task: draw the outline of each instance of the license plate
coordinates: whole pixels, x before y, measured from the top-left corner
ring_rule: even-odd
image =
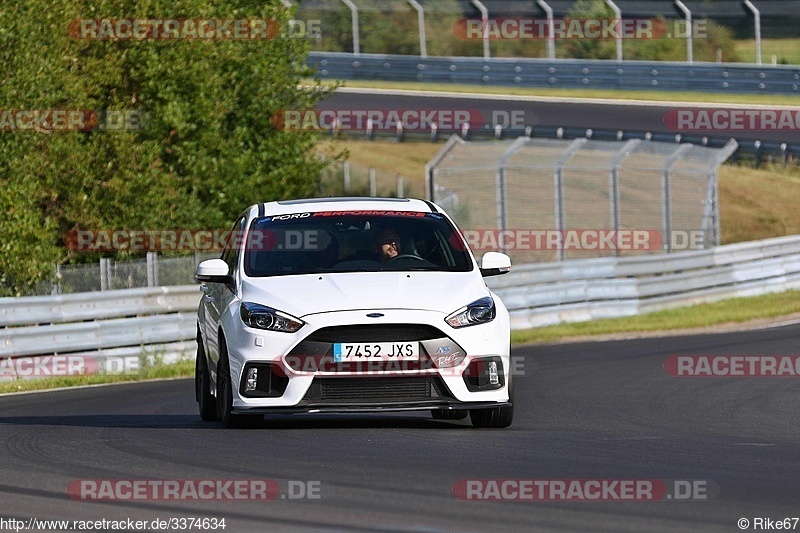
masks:
[[[395,360],[414,361],[418,361],[420,357],[419,342],[385,342],[383,343],[334,343],[333,347],[334,359],[335,362],[361,361],[390,361]]]

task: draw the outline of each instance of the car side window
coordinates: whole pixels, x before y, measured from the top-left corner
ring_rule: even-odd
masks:
[[[240,250],[240,245],[244,235],[246,218],[242,215],[233,226],[230,236],[220,258],[228,264],[229,271],[232,275],[235,272]]]

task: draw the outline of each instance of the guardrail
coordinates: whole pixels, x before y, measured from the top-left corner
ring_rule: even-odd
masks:
[[[625,317],[675,307],[800,288],[800,235],[721,246],[709,250],[682,252],[666,255],[572,260],[555,263],[515,266],[511,273],[500,277],[487,279],[487,283],[501,298],[510,311],[512,328],[517,329],[593,319]]]
[[[53,374],[52,355],[67,355],[93,371],[107,369],[112,362],[145,357],[171,363],[193,354],[196,349],[196,310],[201,296],[197,284],[187,286],[147,288],[62,295],[0,299],[0,380],[41,377]],[[22,367],[16,364],[4,365],[4,360],[26,358],[25,372],[16,372]]]
[[[683,252],[667,255],[571,260],[554,263],[515,266],[511,274],[487,279],[488,284],[503,300],[510,311],[512,328],[517,329],[566,322],[629,316],[673,307],[800,288],[800,235],[722,246],[709,250]],[[16,375],[8,360],[29,360],[28,369],[46,366],[53,353],[94,360],[98,369],[108,368],[121,358],[158,357],[167,364],[192,355],[196,348],[196,310],[200,295],[197,285],[49,296],[0,299],[0,372],[0,380],[41,376],[34,374]]]
[[[323,78],[358,80],[406,81],[499,86],[602,89],[653,90],[728,93],[783,94],[800,94],[800,66],[736,64],[730,63],[698,63],[562,59],[450,57],[424,57],[397,55],[337,53],[333,52],[310,52],[306,62]]]

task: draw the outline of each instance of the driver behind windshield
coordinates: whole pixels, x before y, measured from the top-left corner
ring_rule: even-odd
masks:
[[[391,228],[385,228],[376,234],[373,247],[379,262],[384,263],[400,255],[400,237],[397,231]]]

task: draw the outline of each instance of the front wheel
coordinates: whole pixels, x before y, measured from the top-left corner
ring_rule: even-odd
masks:
[[[245,415],[233,413],[233,409],[231,376],[227,351],[224,340],[220,335],[220,357],[218,365],[217,383],[216,413],[225,428],[238,428],[253,427],[264,418],[259,415]]]
[[[469,411],[470,416],[473,426],[477,428],[505,428],[511,426],[513,419],[513,413],[514,393],[513,380],[510,375],[508,387],[509,395],[509,406],[484,409],[474,409]]]
[[[211,393],[210,375],[204,350],[202,337],[198,331],[197,340],[197,348],[195,378],[196,400],[199,405],[199,410],[200,416],[203,421],[213,421],[217,419],[216,412],[215,398]]]

